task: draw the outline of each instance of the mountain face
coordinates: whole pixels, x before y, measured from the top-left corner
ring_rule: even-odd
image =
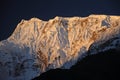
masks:
[[[63,17],[55,17],[55,18],[48,21],[43,21],[39,19],[35,18],[33,18],[27,21],[28,20],[22,20],[17,26],[15,30],[11,36],[7,39],[0,42],[0,79],[5,80],[29,80],[34,78],[38,76],[42,73],[47,71],[51,69],[61,68],[64,69],[68,69],[78,61],[85,57],[85,56],[94,54],[111,49],[118,49],[120,46],[120,16],[99,15],[91,15],[87,17],[67,17],[69,18]]]

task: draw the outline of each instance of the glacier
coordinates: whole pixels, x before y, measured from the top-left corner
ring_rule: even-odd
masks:
[[[68,69],[78,61],[84,58],[85,56],[90,55],[96,54],[99,52],[104,51],[110,49],[119,48],[120,46],[120,16],[104,15],[91,15],[87,17],[59,17],[57,16],[53,19],[48,20],[50,21],[44,21],[37,18],[32,18],[29,20],[22,20],[17,26],[15,30],[11,36],[8,39],[0,41],[0,79],[3,80],[30,80],[38,76],[42,73],[47,71],[51,69],[61,68],[64,69]]]

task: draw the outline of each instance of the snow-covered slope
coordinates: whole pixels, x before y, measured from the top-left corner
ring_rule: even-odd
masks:
[[[48,21],[43,21],[39,19],[35,18],[33,18],[27,21],[28,20],[22,20],[17,26],[15,30],[11,36],[6,40],[1,41],[0,44],[0,79],[4,80],[29,80],[35,77],[48,70],[58,68],[63,68],[68,69],[78,61],[87,55],[91,54],[95,54],[98,52],[106,50],[112,48],[116,48],[120,47],[120,20],[120,16],[99,15],[91,15],[87,17],[55,17],[55,18]]]

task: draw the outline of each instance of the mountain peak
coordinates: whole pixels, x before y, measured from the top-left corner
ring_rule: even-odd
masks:
[[[17,80],[15,79],[29,80],[35,77],[48,70],[58,68],[68,69],[78,61],[89,54],[95,54],[98,52],[107,50],[111,48],[117,48],[116,44],[120,44],[119,36],[120,32],[120,16],[100,15],[91,15],[87,17],[59,17],[57,16],[53,19],[47,20],[49,21],[44,21],[37,18],[32,18],[29,20],[22,20],[17,26],[15,30],[11,36],[6,40],[1,41],[0,44],[0,62],[1,66],[0,67],[0,71],[1,69],[5,70],[6,75],[8,79]],[[108,43],[109,44],[104,44],[106,43]],[[100,47],[103,46],[104,45],[104,47]]]

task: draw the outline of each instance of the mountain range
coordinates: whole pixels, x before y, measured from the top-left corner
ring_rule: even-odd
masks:
[[[113,49],[118,50],[120,49],[120,16],[104,15],[91,15],[87,17],[59,17],[57,16],[53,19],[48,20],[50,21],[44,21],[37,18],[32,18],[29,20],[23,20],[19,23],[11,36],[5,40],[0,41],[0,79],[3,80],[30,80],[40,75],[45,72],[50,70],[59,68],[64,69],[69,69],[79,61],[80,61],[87,56],[98,54],[105,51]]]

